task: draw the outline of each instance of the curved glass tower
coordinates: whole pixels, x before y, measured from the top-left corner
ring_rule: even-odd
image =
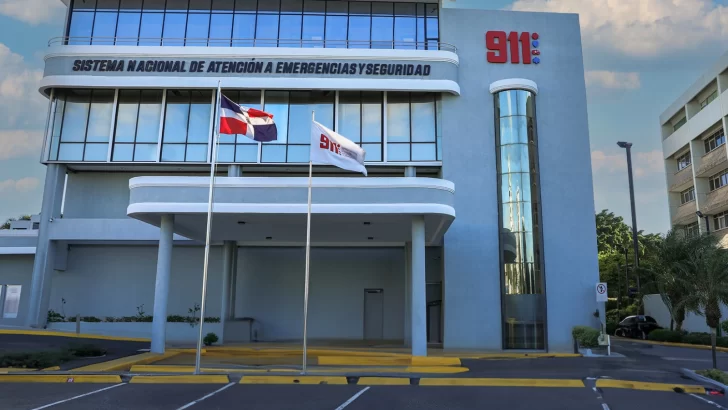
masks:
[[[545,349],[545,328],[546,314],[540,212],[540,204],[535,105],[535,92],[518,89],[512,89],[495,92],[497,166],[499,190],[500,218],[500,240],[503,329],[503,349]]]

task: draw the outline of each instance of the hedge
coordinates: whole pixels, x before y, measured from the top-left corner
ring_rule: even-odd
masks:
[[[683,341],[683,333],[679,331],[670,330],[666,329],[655,329],[647,335],[649,340],[665,342],[679,343]]]
[[[598,339],[600,335],[600,331],[594,328],[586,326],[575,326],[572,330],[572,334],[573,338],[577,341],[580,347],[590,348],[594,347],[598,347]]]

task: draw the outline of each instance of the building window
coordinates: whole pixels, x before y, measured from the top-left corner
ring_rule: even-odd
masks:
[[[697,237],[699,234],[699,226],[698,222],[695,222],[688,225],[685,225],[683,228],[685,234],[688,238]]]
[[[22,286],[20,285],[5,285],[5,291],[3,307],[3,319],[13,319],[17,318],[19,311],[20,301]]]
[[[127,162],[136,161],[157,161],[157,153],[162,107],[163,94],[162,90],[120,90],[119,94],[114,137],[114,144],[112,154],[112,161],[123,161]]]
[[[211,113],[213,92],[209,90],[168,90],[166,96],[165,117],[164,121],[161,160],[165,162],[208,162],[208,142],[211,135]]]
[[[695,200],[695,191],[694,187],[692,187],[682,192],[681,193],[681,204],[685,204],[687,203]]]
[[[709,96],[704,99],[700,101],[700,104],[701,110],[709,105],[712,101],[716,99],[718,95],[718,90],[714,90]]]
[[[728,211],[724,211],[713,216],[714,226],[714,230],[719,230],[728,227]]]
[[[500,241],[502,274],[503,320],[503,347],[507,349],[545,349],[545,302],[541,239],[537,145],[535,122],[535,94],[521,90],[507,90],[495,94],[496,124],[496,146],[501,227]]]
[[[62,89],[56,89],[55,94],[56,103],[53,127],[51,137],[51,146],[49,160],[74,162],[79,161],[103,161],[107,160],[115,91],[111,90],[96,90],[82,89],[78,90]]]
[[[436,102],[437,98],[436,93],[414,93],[388,92],[387,97],[387,162],[412,161],[437,161],[438,123]]]
[[[676,158],[677,166],[678,171],[682,170],[686,168],[691,165],[691,157],[690,152],[684,153],[686,154],[681,155]]]
[[[728,169],[710,177],[709,182],[710,191],[713,191],[728,184]]]
[[[708,153],[725,144],[725,134],[723,129],[720,129],[705,139],[704,142],[705,152]]]
[[[687,118],[685,117],[684,117],[681,119],[673,125],[673,132],[678,130],[680,128],[687,122]]]
[[[366,162],[383,161],[383,92],[376,92],[342,91],[339,96],[338,117],[338,127],[337,132],[361,146],[366,152]]]
[[[305,163],[309,162],[310,140],[310,125],[312,112],[315,112],[316,121],[331,129],[334,129],[334,113],[335,91],[266,91],[264,110],[272,115],[278,130],[278,140],[273,142],[262,144],[261,162],[283,163],[287,162],[298,163]]]
[[[168,46],[277,47],[376,48],[393,49],[439,49],[439,20],[437,3],[407,3],[325,0],[73,0],[67,44],[83,45],[100,44]]]

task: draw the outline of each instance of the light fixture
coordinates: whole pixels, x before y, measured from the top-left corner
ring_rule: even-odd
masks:
[[[266,237],[266,240],[271,240],[274,238],[272,237],[268,236],[270,237]]]
[[[704,218],[704,214],[700,211],[697,211],[696,214],[699,218]]]
[[[368,240],[374,240],[374,237],[368,237]]]
[[[363,222],[363,225],[371,225],[371,222]]]
[[[247,223],[244,221],[238,221],[237,223],[241,225],[245,225]]]

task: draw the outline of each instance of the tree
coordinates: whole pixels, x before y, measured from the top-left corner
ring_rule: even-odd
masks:
[[[728,252],[718,247],[718,239],[710,234],[683,239],[689,245],[684,260],[675,262],[675,267],[678,274],[676,278],[680,285],[688,291],[676,306],[705,317],[707,326],[711,329],[711,344],[713,368],[717,368],[716,351],[716,330],[720,324],[721,315],[720,306],[728,303]]]

